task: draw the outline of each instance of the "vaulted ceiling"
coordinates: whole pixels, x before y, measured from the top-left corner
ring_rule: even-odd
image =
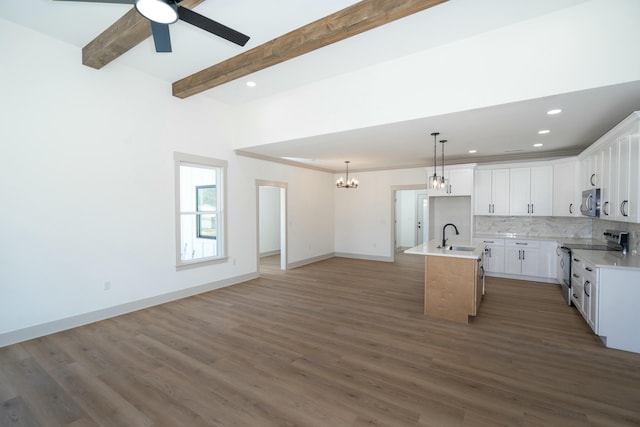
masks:
[[[117,53],[111,60],[121,66],[131,67],[167,82],[180,97],[197,93],[237,107],[290,91],[311,83],[351,73],[381,63],[484,34],[582,4],[589,0],[485,0],[413,1],[281,0],[276,3],[253,0],[184,0],[193,2],[193,10],[251,36],[245,47],[240,47],[180,21],[171,25],[172,53],[155,53],[149,29],[130,50]],[[287,158],[323,169],[340,170],[346,155],[352,159],[354,169],[420,165],[431,161],[429,131],[448,129],[448,134],[447,157],[458,162],[490,161],[502,159],[554,156],[576,153],[634,110],[640,110],[640,71],[636,78],[620,84],[577,91],[561,92],[546,97],[382,124],[243,147],[242,152],[277,159]],[[0,4],[0,17],[81,48],[87,46],[107,28],[127,14],[135,13],[130,5],[42,0],[3,0]],[[553,133],[545,137],[543,149],[532,149],[533,143],[540,141],[534,133],[550,119],[542,118],[546,109],[561,107],[565,111],[553,121]],[[259,83],[255,88],[246,88],[248,78]],[[467,152],[480,146],[482,152],[474,156]],[[357,11],[357,18],[345,11]],[[304,34],[295,30],[305,27]],[[359,31],[382,25],[366,32]]]

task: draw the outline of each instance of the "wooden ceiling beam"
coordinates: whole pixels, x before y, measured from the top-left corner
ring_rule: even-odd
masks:
[[[152,35],[151,27],[149,21],[138,13],[134,7],[107,29],[88,44],[82,50],[82,63],[87,66],[97,69],[101,68],[140,43]],[[183,0],[179,5],[191,9],[205,0]]]
[[[229,59],[173,83],[172,88],[173,95],[179,98],[185,98],[237,79],[328,45],[445,2],[449,0],[363,0],[351,6],[311,23]]]

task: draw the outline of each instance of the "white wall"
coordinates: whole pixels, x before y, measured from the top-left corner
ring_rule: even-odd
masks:
[[[259,189],[259,230],[260,234],[259,239],[260,244],[259,251],[260,255],[267,254],[272,254],[280,251],[280,229],[281,231],[280,223],[281,219],[280,214],[280,195],[281,189],[277,187],[261,186]]]
[[[245,280],[257,273],[256,204],[256,178],[289,182],[289,260],[300,261],[333,252],[333,175],[238,157],[232,150],[232,118],[227,108],[201,95],[182,100],[170,96],[170,84],[120,66],[117,61],[98,71],[80,65],[80,50],[0,19],[0,68],[2,72],[0,114],[0,223],[0,341],[2,345],[197,292]],[[174,175],[173,153],[177,151],[228,160],[228,262],[179,271],[175,270]],[[105,291],[105,282],[110,282],[110,289]]]
[[[446,233],[448,244],[456,242],[467,243],[472,240],[472,225],[471,217],[472,209],[470,196],[445,196],[443,197],[430,197],[429,202],[429,240],[437,239],[441,241],[443,226],[448,223],[453,223],[457,228],[460,234],[456,235],[453,227],[447,227]]]
[[[640,11],[640,2],[636,0],[592,0],[536,18],[463,39],[459,41],[308,85],[254,102],[243,107],[243,116],[253,125],[242,127],[237,143],[239,148],[461,111],[632,81],[640,79],[640,55],[634,54],[633,42],[640,40],[640,27],[637,22]]]
[[[335,252],[339,255],[343,255],[373,259],[388,260],[392,259],[394,247],[393,240],[393,218],[395,205],[392,195],[392,186],[426,185],[426,175],[423,168],[413,168],[398,170],[359,172],[353,173],[353,177],[359,180],[360,186],[356,189],[340,189],[333,187],[335,195]],[[334,181],[339,178],[339,174],[335,174]]]

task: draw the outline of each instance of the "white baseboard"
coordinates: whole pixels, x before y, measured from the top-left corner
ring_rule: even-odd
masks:
[[[489,272],[485,272],[485,276],[490,277],[504,278],[511,279],[527,281],[544,282],[542,283],[558,284],[559,286],[559,282],[555,279],[540,277],[529,276],[501,273]]]
[[[258,255],[261,257],[265,257],[269,256],[280,255],[281,254],[281,250],[277,249],[279,250],[275,250],[263,252]]]
[[[287,264],[287,269],[292,269],[297,268],[302,266],[329,259],[335,256],[334,253],[327,253],[329,254],[325,254],[310,258],[293,262]]]
[[[248,274],[189,288],[115,306],[54,321],[0,334],[0,348],[6,346],[66,330],[147,308],[188,297],[254,279],[258,277],[257,272]]]
[[[358,254],[350,253],[336,252],[334,256],[339,257],[357,259],[377,261],[388,262],[394,262],[393,257],[376,256],[372,255]]]

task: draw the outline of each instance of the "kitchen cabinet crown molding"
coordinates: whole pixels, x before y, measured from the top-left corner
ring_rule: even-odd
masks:
[[[595,154],[613,139],[615,139],[626,131],[627,127],[637,121],[640,121],[640,111],[636,111],[632,113],[590,145],[577,156],[579,160],[583,160],[590,156]]]

